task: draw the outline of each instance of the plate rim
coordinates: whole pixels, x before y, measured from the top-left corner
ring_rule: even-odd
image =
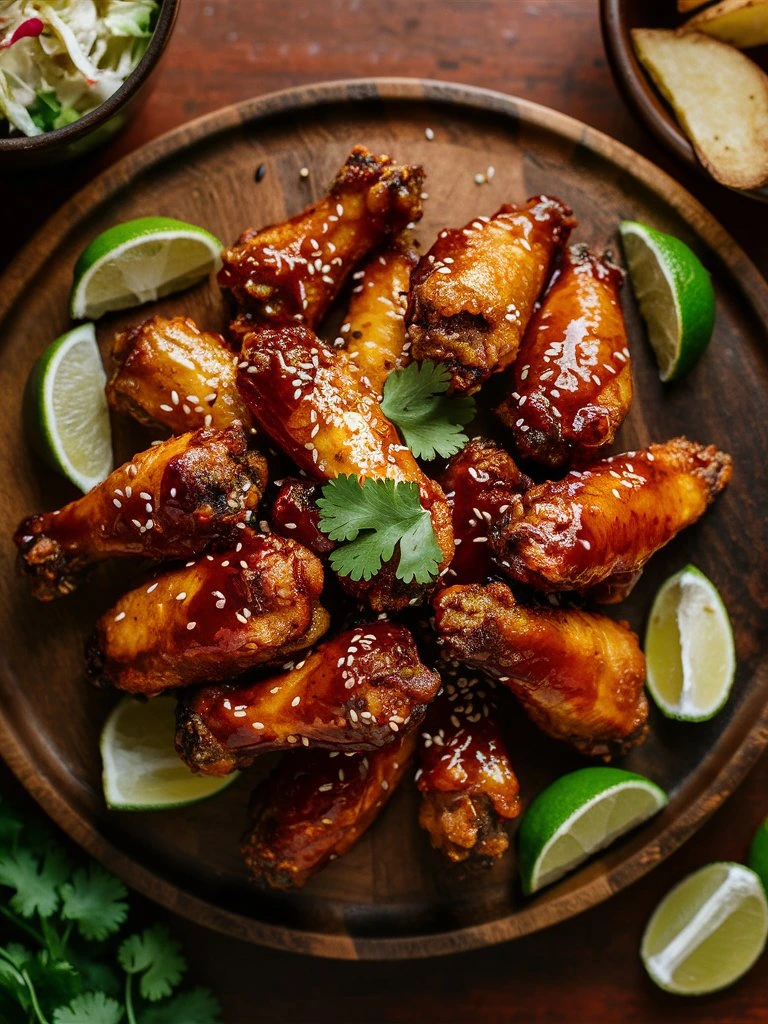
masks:
[[[111,842],[35,767],[0,706],[0,748],[7,765],[38,804],[74,841],[139,892],[184,917],[228,935],[278,949],[338,959],[398,959],[435,956],[493,945],[537,931],[591,908],[640,878],[685,842],[738,786],[768,744],[768,701],[756,715],[750,731],[690,805],[654,837],[613,868],[541,907],[535,899],[518,912],[485,923],[420,935],[373,937],[315,931],[268,923],[225,908],[172,884]],[[730,263],[735,284],[761,322],[768,323],[768,284],[750,259],[705,207],[668,174],[624,144],[566,114],[522,98],[474,86],[416,78],[388,77],[340,80],[293,87],[229,105],[181,125],[148,142],[112,165],[70,199],[39,229],[0,276],[0,323],[6,318],[23,291],[68,232],[90,208],[118,188],[123,188],[149,167],[207,137],[274,115],[300,112],[321,104],[380,101],[414,101],[474,109],[520,120],[589,148],[647,185],[663,189],[666,201],[717,255]],[[768,668],[763,661],[750,681],[751,688]]]

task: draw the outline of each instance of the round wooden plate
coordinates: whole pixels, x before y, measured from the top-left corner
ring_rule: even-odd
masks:
[[[749,261],[704,209],[671,179],[622,145],[556,112],[496,93],[435,82],[390,80],[331,84],[283,92],[223,110],[154,141],[97,179],[58,213],[17,259],[0,284],[0,371],[3,463],[0,702],[0,750],[28,790],[71,836],[129,883],[177,912],[233,935],[285,949],[341,958],[396,958],[440,954],[510,939],[575,914],[628,885],[675,849],[732,791],[768,741],[768,670],[763,641],[768,625],[768,584],[760,563],[766,548],[766,427],[768,287]],[[354,142],[427,167],[429,200],[418,234],[428,246],[438,230],[535,193],[552,192],[571,203],[581,223],[574,236],[597,249],[616,248],[619,219],[637,218],[682,237],[697,250],[713,273],[718,299],[717,327],[711,350],[685,381],[662,387],[627,287],[624,298],[634,360],[637,399],[617,445],[621,450],[680,434],[719,445],[735,456],[734,482],[706,517],[653,559],[630,602],[614,611],[641,631],[654,591],[666,576],[692,560],[716,582],[734,621],[739,666],[733,694],[725,710],[709,723],[688,726],[652,715],[651,738],[623,762],[658,781],[672,796],[665,813],[574,875],[528,901],[520,893],[512,854],[487,873],[467,876],[443,863],[416,824],[417,794],[406,784],[362,843],[295,895],[261,895],[248,884],[236,850],[255,773],[247,773],[220,798],[187,809],[163,813],[108,813],[101,794],[98,734],[114,696],[90,690],[83,678],[82,645],[96,618],[141,569],[114,564],[96,573],[76,595],[47,605],[37,604],[14,571],[10,533],[23,514],[58,506],[75,495],[27,451],[20,427],[20,393],[31,364],[47,343],[67,328],[66,300],[75,257],[91,237],[113,223],[141,215],[168,214],[204,225],[224,239],[295,212],[323,191]],[[528,800],[549,781],[583,761],[540,735],[515,711],[507,724],[524,797]],[[164,312],[188,313],[210,328],[223,324],[224,301],[212,282],[158,304]],[[146,445],[150,437],[124,421],[115,423],[118,458]],[[105,348],[114,329],[148,313],[140,310],[101,321],[98,334]],[[473,178],[495,166],[491,184],[476,185]],[[253,175],[262,162],[267,172],[258,184]]]

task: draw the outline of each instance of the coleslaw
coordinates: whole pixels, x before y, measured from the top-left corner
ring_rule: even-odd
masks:
[[[101,104],[120,87],[142,58],[151,37],[159,5],[158,0],[0,0],[0,135],[3,131],[2,120],[7,120],[7,133],[35,136],[73,122]]]

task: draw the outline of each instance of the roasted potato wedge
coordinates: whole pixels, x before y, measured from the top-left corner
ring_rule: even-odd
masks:
[[[723,0],[691,17],[682,27],[681,31],[685,33],[699,31],[741,49],[746,49],[768,44],[768,0]]]
[[[768,182],[768,76],[752,61],[737,49],[701,33],[680,34],[669,30],[636,29],[631,32],[637,55],[661,93],[670,104],[703,165],[715,179],[732,188],[755,189]]]

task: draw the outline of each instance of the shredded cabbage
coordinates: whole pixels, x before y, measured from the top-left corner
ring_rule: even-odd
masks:
[[[158,0],[0,0],[0,135],[3,117],[8,121],[8,132],[34,136],[72,122],[101,104],[119,88],[134,69],[146,50],[159,6]]]

